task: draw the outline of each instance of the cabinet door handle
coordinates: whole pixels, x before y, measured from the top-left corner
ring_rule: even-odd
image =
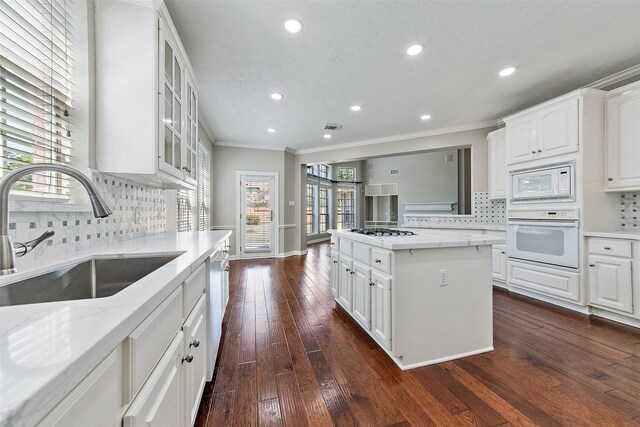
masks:
[[[608,250],[611,250],[611,247],[606,246],[602,249]]]
[[[540,149],[538,149],[537,152],[540,153],[543,151]]]
[[[595,264],[589,264],[589,267],[595,267]]]
[[[381,259],[375,259],[375,263],[381,263]]]
[[[199,347],[200,343],[200,341],[199,339],[195,339],[189,343],[189,347],[193,347],[192,346],[195,348]]]
[[[501,254],[505,254],[505,251],[501,251]]]
[[[613,181],[613,178],[612,177],[608,177],[607,180],[609,181]]]
[[[192,354],[188,354],[182,358],[182,363],[187,362],[187,363],[191,363],[193,360],[193,356]]]

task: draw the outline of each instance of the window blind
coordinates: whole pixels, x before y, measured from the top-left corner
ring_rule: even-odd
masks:
[[[10,171],[32,163],[50,163],[67,164],[71,162],[74,139],[72,98],[74,91],[73,44],[76,22],[73,16],[73,0],[1,0],[0,5],[0,104],[0,177]],[[65,200],[69,197],[70,183],[66,175],[44,172],[25,177],[14,187],[14,191],[21,193],[36,193]]]
[[[194,231],[194,220],[195,192],[188,190],[177,190],[177,219],[176,230],[179,232],[190,231]]]
[[[198,152],[197,188],[198,218],[198,230],[203,231],[208,230],[209,226],[210,187],[210,156],[209,152],[202,143],[199,143]]]

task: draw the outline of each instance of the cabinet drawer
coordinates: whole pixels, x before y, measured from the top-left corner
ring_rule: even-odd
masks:
[[[198,300],[205,290],[206,284],[206,275],[205,262],[183,282],[183,307],[182,314],[183,318],[187,317]]]
[[[330,238],[330,243],[332,250],[338,250],[338,244],[339,238],[335,235],[332,234]]]
[[[352,248],[353,258],[356,260],[366,264],[366,265],[370,265],[370,252],[371,248],[369,246],[357,243],[354,242]]]
[[[596,239],[590,238],[588,246],[589,248],[589,253],[630,258],[631,256],[631,242],[622,240],[612,239]]]
[[[371,263],[372,267],[388,274],[391,274],[391,252],[386,251],[378,249],[373,249],[372,247],[371,252]]]
[[[342,238],[340,239],[339,240],[339,251],[344,254],[350,256],[352,256],[352,241]]]
[[[179,287],[137,328],[124,340],[125,380],[125,398],[129,401],[139,390],[182,324],[182,288]]]
[[[528,264],[509,261],[507,277],[509,284],[518,287],[535,291],[552,296],[558,297],[575,302],[579,302],[580,297],[579,286],[579,274],[574,272]]]

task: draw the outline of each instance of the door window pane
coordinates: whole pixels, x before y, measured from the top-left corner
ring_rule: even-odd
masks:
[[[245,237],[245,251],[268,251],[271,247],[271,206],[270,195],[271,185],[270,181],[254,180],[247,180],[244,182],[245,200],[245,224],[246,228]]]
[[[338,188],[337,193],[337,229],[350,229],[355,227],[355,190],[351,188]]]

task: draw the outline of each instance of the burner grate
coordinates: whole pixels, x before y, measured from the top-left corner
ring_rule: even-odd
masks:
[[[359,229],[355,228],[350,230],[352,232],[369,236],[381,237],[402,236],[411,236],[416,234],[412,231],[395,229],[383,228],[363,228]]]

